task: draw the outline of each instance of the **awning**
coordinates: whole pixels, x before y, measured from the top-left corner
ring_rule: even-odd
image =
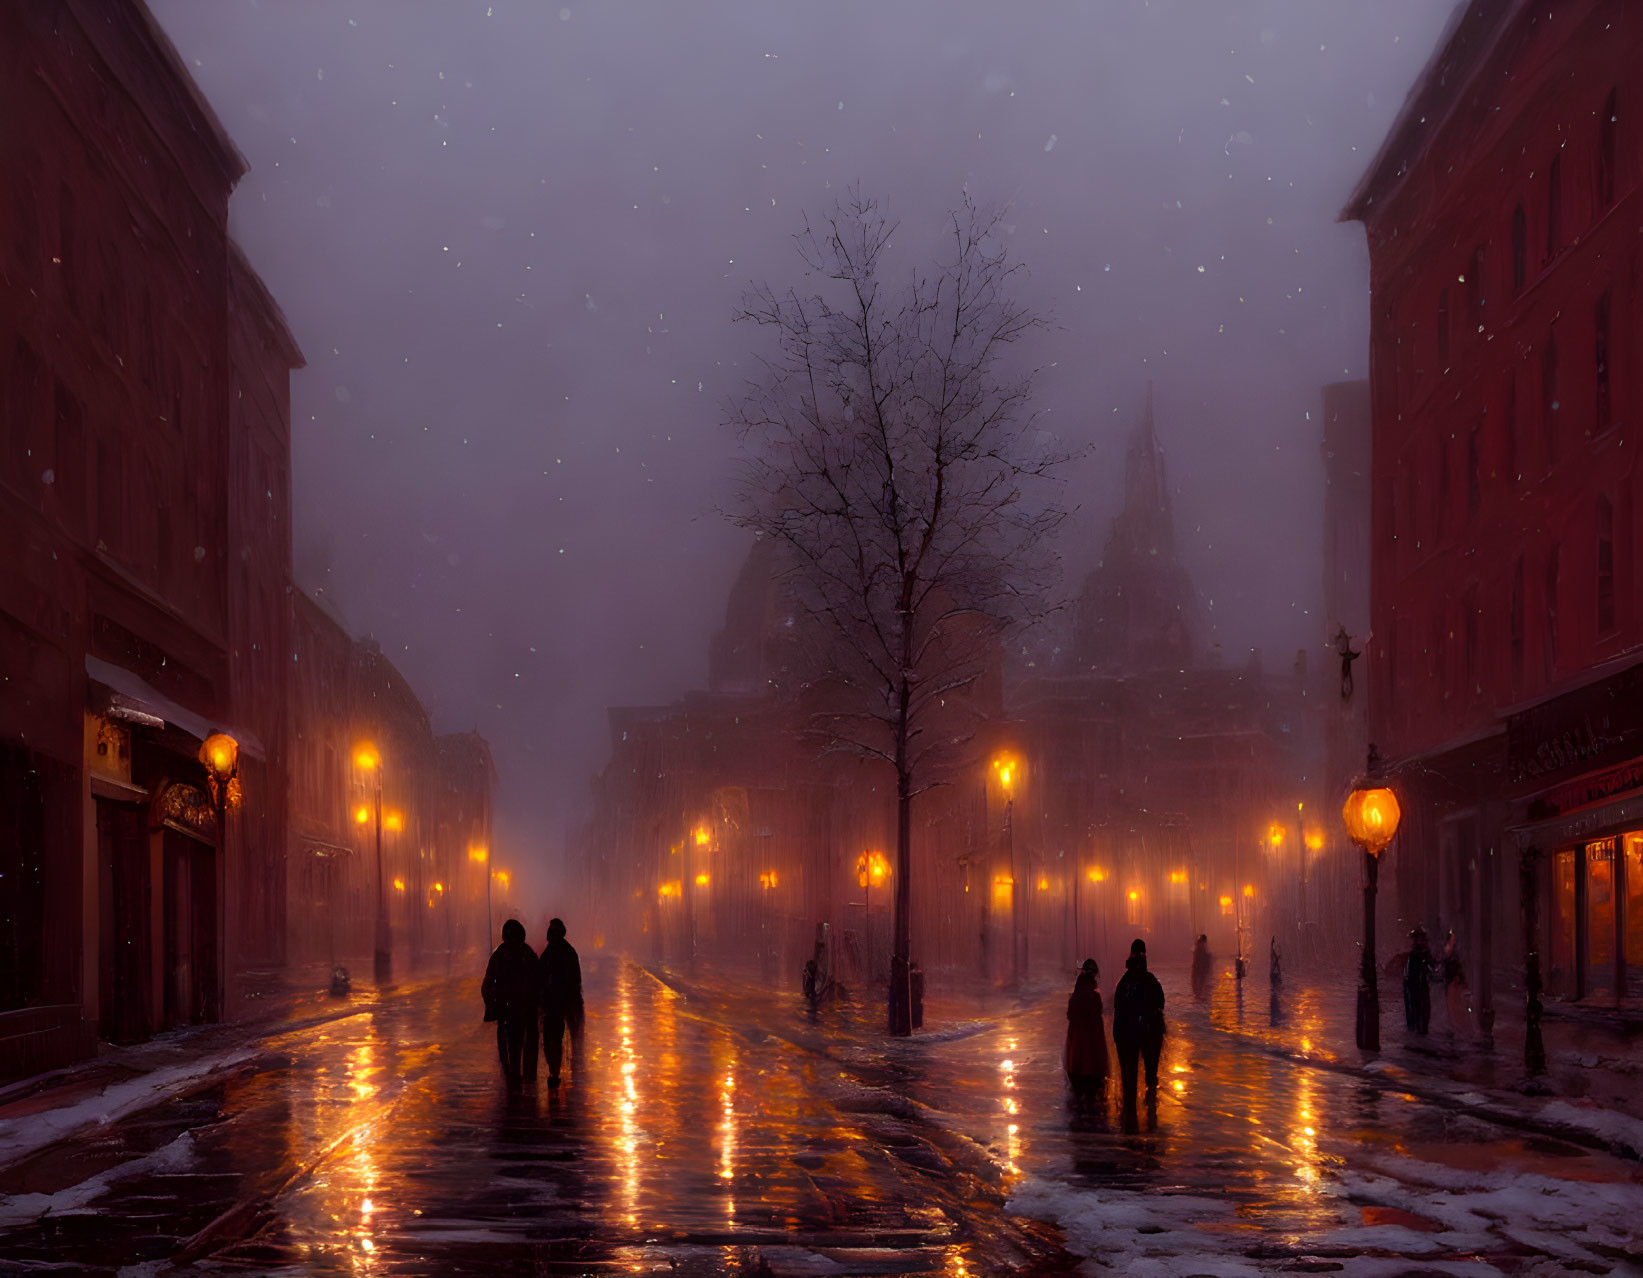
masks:
[[[153,727],[170,725],[203,742],[212,732],[222,731],[235,738],[242,752],[257,760],[265,760],[266,753],[259,739],[252,733],[232,726],[218,723],[185,708],[163,695],[136,674],[87,653],[85,664],[88,677],[112,693],[110,711],[116,717]]]

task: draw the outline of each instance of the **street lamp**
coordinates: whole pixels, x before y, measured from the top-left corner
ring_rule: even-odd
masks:
[[[1356,1040],[1359,1048],[1368,1051],[1379,1051],[1378,976],[1375,957],[1375,918],[1378,883],[1379,854],[1395,835],[1401,814],[1397,798],[1391,790],[1365,781],[1353,790],[1343,807],[1343,817],[1349,838],[1364,850],[1366,875],[1364,889],[1364,937],[1361,972],[1357,999]]]
[[[1011,887],[1012,943],[1012,983],[1019,987],[1026,965],[1026,941],[1022,926],[1022,894],[1015,888],[1020,879],[1016,868],[1013,831],[1013,788],[1020,771],[1019,761],[1013,755],[1001,754],[992,760],[992,767],[1006,799],[1004,825]]]
[[[873,978],[874,965],[873,960],[874,948],[873,944],[870,888],[875,885],[881,885],[890,872],[889,862],[881,851],[867,850],[860,854],[857,863],[858,885],[864,890],[864,932],[868,957],[867,962],[869,979]]]
[[[374,802],[376,888],[376,907],[374,961],[374,976],[379,988],[391,980],[392,958],[392,941],[385,889],[383,854],[383,831],[381,757],[375,746],[367,742],[356,747],[354,757],[356,767],[372,776],[375,782]],[[364,825],[371,814],[362,806],[355,812],[356,822]]]
[[[238,743],[235,737],[219,732],[207,736],[197,756],[206,769],[211,796],[214,803],[217,827],[218,850],[223,862],[219,872],[226,878],[226,811],[231,801],[238,801],[239,789],[237,779]],[[209,987],[211,991],[209,1012],[211,1020],[217,1016],[217,974],[213,971]],[[222,919],[219,913],[218,928],[222,927]]]

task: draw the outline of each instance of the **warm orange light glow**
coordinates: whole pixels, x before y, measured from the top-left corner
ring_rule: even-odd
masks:
[[[706,873],[698,873],[695,877],[694,881],[696,886],[703,887],[708,886],[710,881],[710,876]]]
[[[882,851],[868,850],[858,856],[856,868],[857,872],[858,886],[864,887],[881,885],[891,872],[889,863]]]
[[[1014,882],[1013,877],[1007,874],[999,874],[994,877],[993,882],[995,887],[1008,887],[1013,886]]]
[[[393,811],[386,814],[384,818],[384,826],[387,830],[397,832],[404,829],[404,819],[403,814]]]
[[[356,808],[354,812],[354,819],[356,824],[363,825],[368,824],[371,819],[371,813],[369,808],[363,805]]]
[[[706,825],[700,825],[695,828],[694,835],[695,844],[699,847],[707,847],[711,841],[711,832]]]
[[[1005,754],[997,757],[992,761],[992,767],[1002,788],[1007,796],[1012,791],[1014,783],[1019,775],[1020,767],[1018,760],[1013,756]]]
[[[479,864],[485,863],[488,859],[488,849],[481,847],[471,847],[468,851],[468,856],[471,862]]]
[[[1100,883],[1106,881],[1107,877],[1106,871],[1101,868],[1091,868],[1088,872],[1088,878],[1093,883]]]
[[[1132,902],[1138,901],[1140,894],[1137,890],[1131,890],[1128,894],[1128,899]]]
[[[1255,890],[1252,885],[1246,885],[1243,890],[1243,895],[1247,898],[1253,898],[1255,895]]]
[[[1182,885],[1186,884],[1188,879],[1187,872],[1183,870],[1169,872],[1169,882],[1173,885]]]
[[[1280,847],[1284,841],[1286,832],[1283,826],[1274,821],[1269,827],[1267,836],[1269,844],[1274,848]]]
[[[213,733],[207,737],[201,746],[198,755],[199,760],[208,767],[216,781],[223,782],[233,776],[237,769],[238,743],[234,737],[224,733]]]
[[[375,770],[380,764],[380,756],[373,744],[367,742],[356,746],[354,756],[355,765],[362,770],[369,771]]]
[[[759,879],[761,888],[767,890],[773,889],[777,883],[777,877],[775,871],[768,871],[760,874]]]
[[[1048,889],[1049,883],[1047,877],[1041,876],[1038,881],[1038,890],[1043,891]]]
[[[1371,854],[1378,854],[1394,837],[1402,813],[1395,794],[1388,788],[1360,788],[1354,790],[1343,807],[1343,816],[1349,837]]]
[[[405,889],[405,884],[402,878],[397,877],[393,879],[392,883],[395,890],[403,892]]]
[[[1314,830],[1306,833],[1305,838],[1305,846],[1312,851],[1320,851],[1324,846],[1324,839],[1323,835],[1320,831]]]
[[[1228,895],[1222,895],[1219,899],[1220,908],[1223,915],[1231,915],[1233,908],[1234,900],[1232,896]]]
[[[664,898],[681,896],[681,883],[677,880],[662,882],[659,886],[659,896]]]
[[[511,882],[511,876],[510,872],[503,870],[493,871],[493,876],[504,892],[508,890]]]
[[[432,884],[432,891],[437,894],[443,893],[445,889],[442,882],[437,881]]]

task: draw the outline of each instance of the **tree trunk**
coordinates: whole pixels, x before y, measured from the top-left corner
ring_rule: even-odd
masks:
[[[904,676],[899,687],[895,748],[897,783],[897,841],[894,907],[894,937],[888,996],[888,1029],[892,1036],[909,1036],[912,1031],[910,973],[910,833],[911,781],[908,756],[908,716],[910,701],[910,683]]]

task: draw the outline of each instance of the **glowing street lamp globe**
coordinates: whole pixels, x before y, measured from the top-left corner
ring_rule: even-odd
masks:
[[[1377,855],[1395,836],[1401,816],[1400,806],[1393,791],[1384,787],[1359,787],[1350,794],[1343,807],[1343,817],[1350,839],[1373,855]]]

